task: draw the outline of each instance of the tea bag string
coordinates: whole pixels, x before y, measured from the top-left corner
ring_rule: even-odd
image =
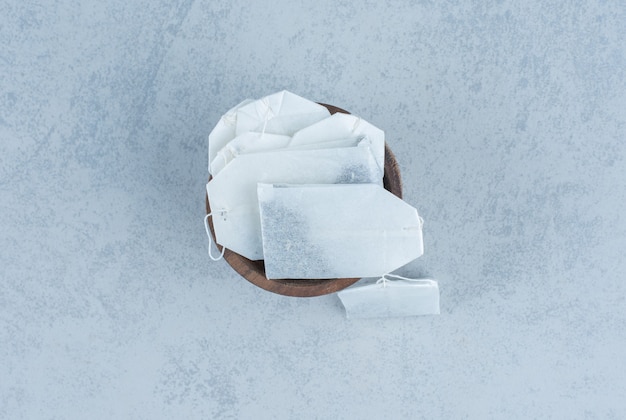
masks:
[[[212,211],[205,216],[204,221],[205,228],[209,242],[208,249],[208,254],[210,258],[214,261],[218,261],[223,258],[225,250],[225,247],[223,246],[220,254],[218,257],[214,257],[211,251],[212,246],[213,242],[212,237],[208,223],[208,218],[212,216]],[[216,246],[217,248],[217,244],[216,242]]]
[[[352,130],[353,134],[356,131],[359,126],[361,122],[361,117],[357,116],[356,115],[356,119],[353,125]]]
[[[387,287],[387,282],[393,282],[394,279],[407,281],[416,282],[427,284],[437,284],[437,282],[433,280],[427,279],[419,279],[409,278],[389,273],[388,273],[381,276],[381,278],[377,280],[376,284],[382,284],[382,287],[385,288]]]
[[[275,113],[274,113],[270,104],[267,98],[262,98],[261,102],[266,108],[266,110],[264,118],[264,122],[261,134],[261,137],[263,137],[265,133],[267,124],[270,119],[275,116]]]

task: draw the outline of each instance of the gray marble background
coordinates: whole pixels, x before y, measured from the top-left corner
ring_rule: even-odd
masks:
[[[422,1],[298,2],[282,0],[266,2],[180,0],[96,1],[57,0],[48,2],[4,0],[0,8],[0,419],[147,419],[166,418],[319,419],[486,418],[626,419],[626,219],[623,212],[626,195],[626,3],[619,1]],[[384,129],[403,173],[405,197],[425,218],[425,256],[398,271],[408,276],[429,275],[441,281],[442,314],[438,317],[348,321],[336,295],[302,300],[270,294],[244,281],[224,262],[209,261],[202,221],[208,133],[223,112],[246,97],[258,97],[283,89],[347,109]]]

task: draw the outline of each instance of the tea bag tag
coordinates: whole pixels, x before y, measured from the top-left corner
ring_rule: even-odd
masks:
[[[440,314],[440,295],[437,281],[425,278],[419,279],[413,279],[391,274],[385,274],[375,283],[362,286],[351,287],[338,292],[338,296],[345,308],[347,318],[351,319],[362,318],[374,318],[399,317]]]

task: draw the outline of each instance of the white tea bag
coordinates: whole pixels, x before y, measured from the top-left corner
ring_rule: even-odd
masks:
[[[352,147],[365,140],[369,142],[371,147],[371,141],[365,136],[359,136],[357,137],[351,137],[329,141],[325,141],[318,143],[303,144],[297,145],[289,144],[286,148],[293,150],[309,150],[322,149],[344,147]]]
[[[363,136],[322,142],[324,143],[313,143],[294,146],[288,145],[292,137],[281,135],[264,133],[247,132],[236,137],[217,153],[216,157],[211,163],[211,172],[214,176],[226,166],[231,161],[240,154],[266,152],[274,150],[290,149],[291,150],[309,150],[329,148],[348,147],[354,146],[367,139]]]
[[[237,114],[237,110],[241,107],[252,102],[252,99],[246,99],[223,115],[218,122],[209,135],[208,146],[208,153],[209,171],[211,174],[211,169],[210,165],[218,151],[224,147],[228,142],[235,138]]]
[[[411,279],[386,273],[374,284],[355,286],[342,290],[337,293],[345,308],[347,318],[399,317],[436,314],[440,314],[440,295],[437,281],[429,279]]]
[[[236,131],[237,135],[250,131],[286,135],[291,136],[297,131],[331,115],[326,107],[287,91],[281,91],[245,105],[237,109]]]
[[[271,279],[315,279],[369,277],[381,276],[398,268],[423,255],[422,222],[417,210],[379,185],[372,184],[318,185],[279,185],[259,184],[258,189],[266,278]]]
[[[292,137],[282,135],[265,133],[251,132],[246,132],[236,137],[224,146],[216,155],[210,166],[212,175],[215,176],[232,160],[237,156],[241,154],[267,151],[284,148],[290,141]]]
[[[263,259],[263,247],[257,195],[257,183],[308,183],[325,184],[354,182],[355,183],[375,183],[381,186],[383,174],[373,157],[367,141],[363,141],[354,147],[313,150],[286,150],[238,155],[207,184],[207,192],[212,211],[217,243],[251,260]]]
[[[369,138],[372,143],[372,151],[380,167],[384,168],[384,161],[385,139],[383,131],[359,117],[354,115],[339,113],[335,113],[329,117],[302,129],[295,133],[290,143],[291,147],[305,144],[318,143],[344,138],[364,136]]]

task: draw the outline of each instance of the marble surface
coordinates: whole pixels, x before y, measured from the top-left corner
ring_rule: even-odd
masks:
[[[308,6],[285,0],[267,2],[177,0],[0,2],[0,419],[147,419],[168,418],[314,419],[489,418],[626,419],[626,219],[623,212],[626,199],[626,3],[618,1],[458,1],[316,2]],[[258,97],[283,89],[348,109],[384,129],[403,173],[405,197],[425,217],[425,256],[398,271],[407,276],[429,275],[441,281],[441,316],[347,321],[336,295],[301,300],[270,294],[240,279],[226,263],[209,261],[202,222],[208,132],[223,112],[246,97]]]

